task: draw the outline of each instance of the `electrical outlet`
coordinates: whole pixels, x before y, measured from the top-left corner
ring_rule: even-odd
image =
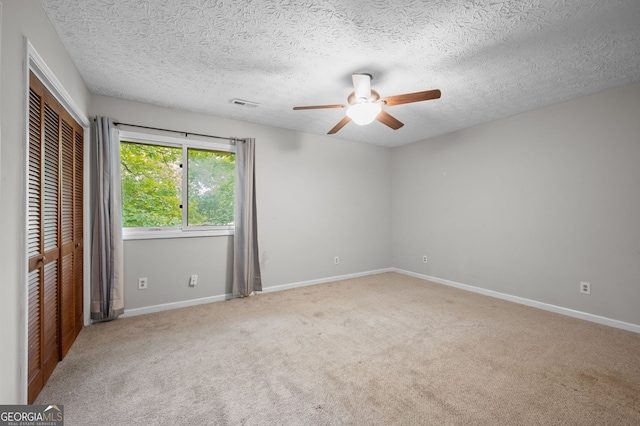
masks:
[[[198,275],[194,275],[196,274],[192,275],[191,275],[189,283],[190,286],[194,286],[197,285]]]
[[[148,278],[144,277],[145,278],[139,278],[138,287],[139,290],[147,289],[148,287]]]
[[[340,263],[340,261],[339,256],[335,256],[334,259],[334,264],[336,264],[336,265]]]
[[[590,295],[590,283],[586,282],[580,282],[580,293]]]
[[[423,264],[424,263],[427,263],[428,261],[428,259],[426,255],[424,255],[422,259]]]

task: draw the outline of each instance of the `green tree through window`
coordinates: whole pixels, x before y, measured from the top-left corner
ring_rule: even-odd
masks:
[[[180,207],[182,194],[181,187],[182,172],[180,167],[183,151],[179,148],[123,142],[121,148],[122,189],[123,211],[123,227],[147,227],[180,226],[182,222],[182,215]]]
[[[235,167],[235,154],[228,152],[209,151],[197,149],[188,149],[188,226],[217,225],[231,225],[234,221],[234,189]]]
[[[231,152],[181,147],[164,146],[121,141],[122,192],[123,206],[123,228],[145,228],[194,226],[201,227],[234,225],[235,154]],[[182,178],[186,178],[187,194],[182,193]],[[181,205],[187,208],[186,222],[184,225]],[[188,159],[186,167],[182,167],[183,149]]]

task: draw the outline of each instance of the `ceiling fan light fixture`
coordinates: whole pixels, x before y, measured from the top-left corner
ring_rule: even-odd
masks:
[[[352,105],[347,109],[346,114],[353,122],[359,125],[365,125],[369,124],[374,121],[377,116],[382,110],[380,103],[363,102],[361,103],[357,103]]]
[[[370,88],[371,78],[370,74],[357,73],[352,75],[354,91],[349,94],[347,98],[347,104],[314,105],[308,106],[298,106],[292,109],[297,110],[321,109],[330,108],[343,108],[347,107],[346,114],[327,134],[331,135],[336,133],[351,121],[359,125],[367,125],[376,120],[394,130],[400,129],[404,124],[381,108],[384,106],[388,107],[440,98],[441,92],[437,89],[419,92],[408,93],[381,98],[378,92]]]

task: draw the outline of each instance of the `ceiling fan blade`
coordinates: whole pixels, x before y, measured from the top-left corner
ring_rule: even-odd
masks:
[[[371,75],[362,73],[358,73],[352,75],[353,86],[356,99],[360,99],[363,98],[368,100],[371,95]]]
[[[293,108],[293,110],[301,110],[318,109],[339,108],[343,108],[347,106],[343,104],[334,104],[332,105],[324,105],[304,106],[298,106]]]
[[[385,102],[386,106],[391,106],[410,103],[440,98],[441,94],[440,90],[436,89],[434,90],[424,91],[392,96],[381,99]]]
[[[343,119],[331,129],[327,134],[334,134],[340,130],[343,127],[350,121],[351,121],[350,117],[346,116]]]
[[[382,110],[375,119],[386,125],[394,130],[401,128],[404,124],[386,112],[386,111]]]

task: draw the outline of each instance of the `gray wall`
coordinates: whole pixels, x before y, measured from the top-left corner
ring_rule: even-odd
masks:
[[[2,0],[2,11],[0,61],[0,214],[0,309],[0,340],[2,347],[0,351],[0,404],[13,404],[22,401],[26,387],[21,377],[23,353],[25,342],[24,314],[25,274],[24,246],[25,222],[25,110],[25,52],[24,37],[28,37],[34,47],[78,106],[82,113],[87,114],[90,96],[83,82],[38,1]]]
[[[386,148],[220,118],[95,95],[91,103],[92,115],[108,116],[127,123],[223,136],[256,137],[256,164],[258,223],[263,284],[265,288],[387,268],[391,266],[391,168],[391,151]],[[232,241],[228,237],[125,241],[125,310],[220,295],[230,292],[230,266]],[[149,290],[137,290],[138,277],[149,277]],[[188,277],[195,273],[199,274],[199,283],[194,289],[187,286]],[[340,265],[334,265],[333,257],[340,256]]]
[[[201,299],[231,293],[232,263],[232,237],[226,236],[204,237],[126,241],[124,246],[125,302],[125,310],[190,300]],[[148,290],[138,290],[138,277],[148,277]],[[198,274],[198,282],[196,286],[189,286],[189,277],[193,274]]]
[[[640,325],[640,129],[640,84],[624,87],[394,149],[392,153],[393,265],[398,268]],[[579,281],[591,282],[591,296],[579,294]],[[429,263],[422,264],[422,255],[428,255]]]

